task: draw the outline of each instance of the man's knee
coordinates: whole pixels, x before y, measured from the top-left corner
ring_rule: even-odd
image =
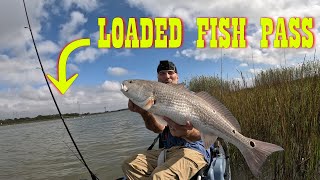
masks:
[[[153,171],[151,176],[152,178],[152,180],[156,180],[169,179],[179,179],[178,175],[169,168],[159,167],[157,168]]]
[[[151,176],[151,179],[153,180],[157,180],[166,179],[163,177],[163,173],[159,172],[155,172],[157,173],[153,173]]]
[[[139,179],[149,177],[152,172],[154,169],[154,163],[152,159],[152,158],[146,154],[142,153],[141,154],[137,154],[130,157],[124,160],[121,166],[122,166],[123,173],[124,173],[127,178],[130,177],[132,177],[128,179]]]

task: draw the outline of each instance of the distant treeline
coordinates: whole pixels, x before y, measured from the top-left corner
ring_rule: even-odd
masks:
[[[320,179],[320,61],[308,61],[299,66],[266,70],[253,77],[253,83],[249,83],[243,76],[241,81],[223,81],[218,77],[201,76],[191,79],[188,85],[193,92],[206,91],[224,103],[226,106],[238,120],[241,126],[241,131],[243,135],[251,138],[273,143],[283,147],[284,151],[274,153],[263,166],[262,173],[259,179]],[[233,179],[255,179],[248,168],[244,159],[239,151],[232,145],[230,149]]]
[[[55,114],[53,115],[39,115],[35,117],[32,118],[28,117],[18,118],[10,119],[0,120],[0,125],[8,125],[24,123],[28,123],[41,121],[52,120],[60,119],[60,118],[59,114]],[[81,114],[77,113],[67,113],[62,115],[64,119],[65,118],[69,118],[83,116],[93,115],[105,113],[122,111],[128,109],[118,109],[120,110],[102,112],[95,113],[91,113],[89,112]]]
[[[33,122],[49,120],[59,119],[61,117],[57,114],[53,115],[39,115],[35,117],[32,118],[28,117],[18,118],[10,119],[0,120],[1,125],[7,125],[23,123]],[[80,115],[77,113],[66,113],[68,114],[63,114],[63,117],[66,118],[74,117],[78,117]]]

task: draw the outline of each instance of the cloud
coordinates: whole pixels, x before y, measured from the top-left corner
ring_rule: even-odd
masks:
[[[246,63],[242,63],[238,66],[243,67],[247,67],[249,65]]]
[[[37,89],[32,87],[32,86],[27,85],[23,87],[20,93],[19,92],[19,96],[23,99],[35,101],[44,101],[52,99],[49,93],[48,88],[47,86],[41,86],[41,87]],[[54,95],[58,95],[57,93]],[[51,87],[52,89],[52,86]]]
[[[273,48],[273,47],[262,49],[264,48],[260,48],[261,30],[260,28],[258,31],[246,36],[248,46],[245,48],[236,48],[222,49],[223,58],[229,58],[238,61],[242,62],[246,62],[251,61],[249,62],[257,64],[276,65],[282,64],[286,61],[288,61],[288,64],[291,64],[297,59],[303,60],[304,55],[307,54],[311,55],[314,51],[314,49],[302,49],[304,48],[296,49],[291,49]],[[217,61],[221,58],[221,48],[209,48],[209,42],[211,38],[211,32],[207,32],[209,33],[205,36],[205,40],[207,45],[205,48],[197,48],[193,47],[184,49],[177,53],[176,54],[182,55],[186,57],[193,58],[200,61],[210,60]],[[273,39],[274,35],[269,38]],[[316,45],[315,48],[319,45]]]
[[[120,67],[108,67],[107,71],[108,73],[109,74],[115,76],[122,76],[128,74],[128,70]]]
[[[0,119],[19,117],[33,116],[58,113],[54,104],[42,73],[39,64],[33,45],[29,29],[24,28],[27,24],[22,1],[5,0],[1,2],[0,10],[1,12],[0,20],[2,25],[0,31]],[[86,31],[80,28],[89,20],[79,11],[72,11],[67,22],[58,27],[59,33],[48,35],[46,31],[52,24],[51,20],[57,20],[52,18],[52,13],[56,16],[60,16],[64,15],[74,8],[86,11],[92,11],[98,7],[98,2],[93,0],[70,0],[63,1],[66,8],[66,12],[62,11],[54,0],[39,1],[37,0],[28,0],[26,2],[30,21],[38,50],[46,73],[56,77],[56,69],[57,61],[50,58],[58,56],[65,42],[69,42],[74,40],[83,36]],[[115,89],[116,85],[113,87],[105,82],[104,86],[100,85],[85,87],[80,87],[73,85],[63,96],[58,92],[52,84],[50,84],[62,113],[78,112],[78,105],[81,105],[81,112],[99,112],[104,111],[104,106],[109,110],[114,110],[127,107],[127,98],[120,91]],[[91,62],[109,51],[105,49],[103,50],[87,47],[78,50],[79,55],[75,58],[80,62]],[[67,64],[68,71],[78,72],[80,69],[76,64],[72,63]],[[52,28],[53,32],[56,28]]]
[[[108,91],[120,91],[121,87],[120,83],[115,81],[105,81],[102,85],[102,89]]]
[[[72,86],[63,96],[51,85],[55,97],[62,113],[79,112],[79,106],[81,113],[90,112],[103,112],[105,107],[109,110],[114,110],[126,108],[128,100],[120,91],[120,83],[113,81],[105,81],[102,85],[90,87],[82,87]],[[0,91],[0,119],[16,117],[33,117],[38,115],[57,114],[58,113],[54,104],[47,86],[46,85],[36,88],[27,85],[20,88],[9,88],[5,91]]]
[[[59,52],[60,50],[59,46],[55,43],[49,40],[44,40],[46,41],[42,41],[39,43],[37,45],[38,52],[43,55],[50,54],[55,54]]]
[[[78,66],[74,64],[70,63],[68,65],[67,63],[67,68],[70,69],[71,72],[79,72],[80,70]]]
[[[97,45],[97,43],[99,39],[99,33],[101,32],[97,31],[95,32],[90,34],[89,36],[93,45]]]
[[[79,51],[75,56],[74,60],[78,63],[89,62],[93,62],[102,55],[108,53],[108,49],[100,49],[89,47],[88,47],[83,50]]]
[[[28,26],[27,20],[25,15],[24,8],[22,1],[17,1],[5,0],[1,2],[0,10],[1,12],[0,20],[2,25],[0,29],[0,86],[6,86],[10,88],[19,88],[27,85],[32,86],[37,86],[45,83],[45,80],[41,71],[37,56],[33,45],[30,32],[28,28],[23,28]],[[56,67],[56,62],[50,58],[52,55],[56,55],[60,49],[56,43],[43,37],[43,26],[47,25],[50,18],[48,7],[53,6],[55,1],[44,1],[30,0],[25,2],[28,11],[28,15],[32,29],[32,32],[36,42],[37,48],[39,53],[46,73],[55,74],[56,72],[55,65]]]
[[[97,0],[63,0],[62,3],[64,8],[67,10],[71,9],[72,6],[75,6],[79,8],[89,12],[89,11],[93,11],[94,10],[98,7],[99,7],[99,4]]]
[[[86,18],[83,16],[85,15],[78,11],[73,11],[70,15],[70,21],[62,25],[61,24],[60,35],[59,33],[60,37],[61,43],[68,42],[70,42],[74,40],[82,38],[84,33],[85,33],[85,30],[76,31],[87,22],[87,18]]]
[[[41,84],[45,82],[44,79],[43,75],[40,69],[39,68],[39,64],[37,60],[28,58],[9,58],[8,56],[4,55],[0,55],[0,86],[1,84],[18,87],[28,84],[33,85],[37,85]],[[56,64],[57,63],[52,60],[42,59],[42,62],[45,69],[46,73],[54,74],[55,72],[55,68]]]
[[[285,17],[288,21],[290,17],[314,17],[314,19],[320,18],[320,5],[318,1],[312,0],[308,1],[292,0],[277,1],[269,0],[264,1],[234,0],[229,0],[225,2],[219,1],[202,0],[196,1],[188,1],[188,3],[182,0],[173,1],[169,0],[165,0],[160,2],[156,0],[126,0],[131,6],[139,8],[143,10],[148,14],[154,17],[179,17],[183,20],[185,29],[197,30],[196,19],[198,17],[246,17],[248,21],[246,38],[248,43],[248,47],[244,49],[232,49],[224,50],[228,52],[227,56],[230,58],[241,62],[246,60],[249,56],[253,55],[252,62],[271,65],[278,65],[283,63],[283,49],[276,49],[271,47],[266,49],[260,49],[261,30],[260,19],[262,17],[271,17],[276,20],[279,17]],[[183,56],[196,59],[200,61],[209,60],[217,61],[220,57],[220,50],[207,47],[203,49],[198,49],[194,47],[187,48],[175,53],[175,56]],[[295,59],[303,59],[302,54],[309,54],[313,52],[315,48],[320,49],[320,42],[319,38],[315,38],[315,45],[313,49],[305,49],[301,48],[297,49],[288,49],[286,58],[291,65]],[[315,24],[314,31],[314,37],[319,37],[320,35],[319,30],[320,24]],[[269,39],[272,40],[274,36],[273,34]],[[208,41],[208,36],[206,38]]]
[[[258,68],[254,68],[256,69],[251,68],[247,71],[249,72],[255,75],[256,75],[262,72],[263,70],[264,69]]]
[[[116,56],[126,56],[124,57],[132,56],[133,55],[131,49],[125,49],[121,51],[115,51]]]
[[[252,23],[257,24],[259,23],[260,17],[271,17],[275,18],[280,17],[295,17],[299,16],[304,17],[319,17],[320,13],[320,9],[319,2],[312,0],[308,1],[292,0],[277,1],[271,0],[260,1],[240,0],[228,0],[227,2],[206,0],[192,1],[188,1],[188,3],[182,0],[173,1],[171,0],[165,0],[160,2],[156,0],[126,0],[132,6],[142,9],[154,17],[181,17],[186,25],[190,27],[195,27],[195,23],[196,17],[248,17]]]
[[[27,45],[31,44],[31,36],[29,30],[23,27],[28,26],[26,18],[22,1],[2,0],[1,3],[0,10],[1,14],[0,19],[1,24],[0,33],[0,52],[5,49],[8,50],[14,54],[21,52],[22,49],[26,49]],[[30,21],[32,28],[33,34],[36,40],[41,40],[42,38],[40,32],[42,27],[40,22],[45,22],[49,16],[47,11],[45,7],[51,5],[53,1],[43,1],[31,0],[26,2],[26,6],[27,8]]]

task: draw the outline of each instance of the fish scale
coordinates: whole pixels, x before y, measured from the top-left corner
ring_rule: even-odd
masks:
[[[170,84],[166,84],[154,81],[140,80],[125,80],[121,85],[121,91],[126,96],[134,103],[140,107],[157,116],[169,118],[178,124],[185,125],[186,121],[190,121],[194,128],[195,128],[201,133],[201,137],[204,143],[207,148],[219,137],[231,143],[237,147],[243,155],[250,169],[254,176],[258,177],[260,173],[260,169],[268,156],[274,152],[283,150],[283,148],[277,145],[253,139],[246,137],[240,133],[240,126],[236,119],[225,106],[207,93],[203,92],[197,93],[193,93],[185,88],[181,85]]]

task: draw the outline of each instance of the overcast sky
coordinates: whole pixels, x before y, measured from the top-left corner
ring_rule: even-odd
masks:
[[[127,98],[123,96],[119,89],[122,80],[135,78],[156,80],[156,68],[160,59],[170,59],[177,65],[181,81],[188,81],[192,77],[199,75],[220,75],[220,66],[221,54],[223,61],[223,78],[234,79],[240,78],[239,71],[243,72],[246,78],[251,78],[254,72],[258,72],[265,69],[283,66],[296,66],[303,61],[305,54],[307,60],[319,55],[314,49],[319,49],[320,5],[319,0],[286,0],[280,1],[218,0],[214,1],[204,0],[193,1],[185,0],[128,0],[124,1],[72,0],[26,0],[27,7],[34,36],[46,72],[55,77],[57,60],[62,49],[71,41],[82,38],[91,38],[91,46],[79,48],[70,55],[67,64],[67,77],[77,72],[79,76],[66,94],[62,95],[52,86],[54,94],[63,113],[72,112],[102,112],[106,106],[106,110],[114,110],[127,107]],[[0,119],[16,117],[35,116],[39,114],[58,114],[41,73],[29,30],[23,27],[27,26],[22,0],[1,0],[0,12]],[[105,17],[111,21],[115,17],[122,17],[125,21],[130,17],[178,17],[183,20],[184,34],[183,45],[176,49],[97,49],[97,43],[99,29],[97,22],[98,17]],[[260,17],[269,17],[275,20],[279,17],[285,17],[288,23],[289,17],[313,17],[315,27],[311,30],[314,34],[315,44],[313,48],[309,49],[300,48],[296,49],[277,49],[272,47],[265,49],[260,48],[261,30]],[[196,48],[197,32],[196,17],[247,17],[246,38],[248,42],[247,48],[239,49],[214,49],[209,47],[202,49]],[[112,31],[109,24],[105,31]]]

